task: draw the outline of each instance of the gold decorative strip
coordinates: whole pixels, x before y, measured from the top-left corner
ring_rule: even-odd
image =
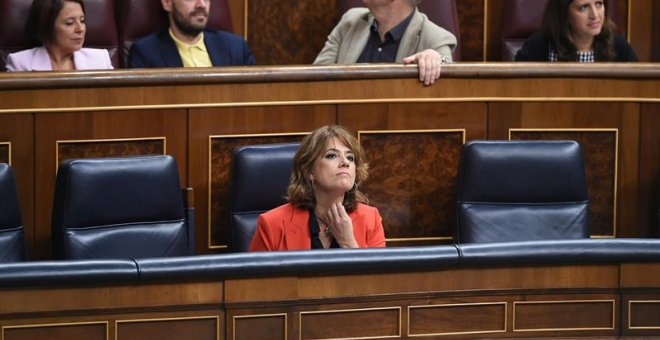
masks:
[[[55,170],[56,174],[59,162],[59,155],[60,145],[70,144],[97,143],[115,143],[128,142],[151,141],[162,141],[162,153],[163,155],[167,154],[167,148],[166,137],[162,136],[163,137],[155,137],[133,138],[102,139],[92,139],[70,140],[57,140],[55,144]]]
[[[408,315],[408,337],[419,337],[436,336],[457,335],[480,334],[507,332],[508,306],[507,302],[485,302],[483,303],[465,303],[449,304],[429,305],[409,306],[407,311]],[[410,311],[413,309],[445,308],[467,307],[474,306],[501,306],[504,308],[504,318],[502,328],[496,330],[474,331],[451,332],[420,334],[410,334]]]
[[[288,320],[288,313],[276,313],[274,314],[265,314],[245,315],[241,315],[233,316],[232,321],[232,339],[236,339],[236,319],[248,319],[261,318],[280,317],[284,317],[283,324],[284,333],[282,339],[288,339],[288,332],[287,334],[288,326],[287,328]]]
[[[290,137],[303,136],[308,134],[308,132],[291,132],[289,133],[276,133],[254,134],[219,135],[210,135],[208,142],[208,153],[207,157],[208,161],[207,200],[208,198],[207,219],[207,249],[226,249],[230,246],[226,244],[213,244],[212,229],[212,211],[213,213],[212,204],[212,180],[213,176],[212,159],[212,144],[214,139],[248,138],[261,138],[284,137]]]
[[[21,109],[0,109],[0,113],[47,113],[105,111],[140,110],[175,109],[216,108],[235,107],[269,106],[324,105],[359,104],[400,103],[446,103],[463,102],[467,103],[482,102],[578,102],[611,103],[609,102],[660,103],[660,98],[624,97],[475,97],[427,98],[408,98],[360,99],[311,100],[287,101],[230,102],[212,103],[193,103],[171,104],[104,106],[80,107],[29,108]]]
[[[24,325],[20,325],[2,326],[1,339],[5,339],[5,330],[18,329],[40,328],[53,327],[77,326],[98,325],[104,325],[106,334],[105,338],[109,340],[109,332],[108,321],[91,321],[89,322],[81,322],[59,323],[37,324]]]
[[[162,318],[142,319],[132,319],[116,320],[115,325],[115,340],[119,340],[118,338],[119,324],[140,323],[158,322],[175,321],[179,321],[202,320],[215,320],[216,328],[216,339],[220,340],[220,316],[215,316],[212,315],[208,316],[203,316],[181,317]]]
[[[538,332],[547,331],[586,331],[609,330],[614,330],[616,326],[616,300],[564,300],[560,301],[513,301],[513,332],[533,332],[540,331]],[[516,328],[516,309],[518,305],[531,305],[535,304],[539,305],[546,304],[575,304],[578,303],[592,303],[596,304],[601,303],[611,303],[611,311],[612,315],[611,326],[607,327],[595,327],[573,328],[549,328],[527,329],[520,329]]]
[[[11,150],[12,152],[12,147],[11,142],[0,142],[0,148],[3,148],[1,147],[6,146],[8,151],[7,150],[8,156],[7,163],[10,167],[11,165],[12,159],[12,155]]]
[[[633,311],[632,313],[633,304],[656,304],[660,307],[660,300],[630,300],[628,303],[628,329],[643,330],[660,330],[660,324],[656,326],[632,326],[632,317]]]
[[[614,147],[613,182],[612,222],[613,234],[611,235],[591,235],[592,238],[616,238],[617,232],[617,225],[618,179],[619,149],[619,128],[510,128],[508,136],[509,140],[512,140],[512,134],[516,132],[596,132],[601,132],[614,133]]]
[[[399,306],[394,307],[386,307],[366,308],[352,309],[334,310],[312,311],[302,311],[298,313],[299,318],[298,322],[299,334],[299,340],[302,340],[302,328],[303,321],[302,319],[303,315],[324,314],[352,313],[356,312],[371,311],[378,311],[397,310],[398,312],[399,325],[398,326],[398,335],[390,336],[377,336],[361,337],[339,338],[332,338],[332,340],[343,340],[374,339],[397,338],[401,338],[402,329],[402,325],[401,312],[402,308]],[[308,340],[326,340],[331,338],[320,338],[318,339],[305,339]]]

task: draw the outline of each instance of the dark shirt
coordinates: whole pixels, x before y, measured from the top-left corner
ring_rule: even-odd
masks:
[[[515,54],[515,61],[535,61],[540,62],[549,61],[551,41],[541,32],[535,34],[526,41],[521,49]],[[630,62],[639,61],[633,49],[627,41],[623,37],[616,35],[614,37],[614,45],[615,55],[614,62]]]
[[[396,57],[401,40],[401,39],[411,20],[415,11],[413,11],[409,16],[385,34],[385,41],[381,41],[378,29],[379,25],[375,19],[370,28],[370,35],[365,47],[357,61],[359,63],[391,63],[396,61]]]
[[[309,209],[309,224],[311,240],[311,249],[325,249],[319,237],[320,231],[320,227],[318,224],[317,218],[315,214],[314,209]],[[333,236],[331,243],[330,248],[340,248],[337,242]]]

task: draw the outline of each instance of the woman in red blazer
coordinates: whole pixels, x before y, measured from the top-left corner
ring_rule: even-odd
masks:
[[[357,188],[368,176],[367,168],[361,148],[356,139],[342,126],[324,126],[314,131],[304,138],[294,158],[293,171],[288,189],[288,203],[267,212],[259,216],[256,230],[250,246],[251,251],[297,250],[329,248],[352,248],[385,247],[385,240],[381,216],[376,208],[367,205],[368,200]]]

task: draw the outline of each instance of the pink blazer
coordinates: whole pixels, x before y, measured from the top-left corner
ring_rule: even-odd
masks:
[[[46,49],[44,46],[35,48],[14,53],[8,55],[6,67],[8,71],[52,71],[52,66]],[[107,69],[113,69],[108,51],[104,49],[83,48],[73,54],[76,70]]]
[[[309,214],[308,210],[298,208],[288,203],[260,215],[257,222],[257,227],[250,246],[250,251],[306,250],[311,248],[311,238],[309,228]],[[356,210],[348,214],[352,220],[355,238],[360,248],[375,247],[385,247],[385,240],[382,219],[377,209],[367,205],[359,204]]]

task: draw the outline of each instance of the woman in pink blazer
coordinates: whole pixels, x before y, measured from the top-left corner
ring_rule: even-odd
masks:
[[[288,190],[289,203],[271,210],[259,216],[256,230],[250,246],[250,251],[298,250],[311,249],[385,247],[385,239],[381,216],[375,207],[368,206],[366,198],[357,188],[368,177],[367,168],[359,142],[342,126],[325,126],[314,131],[304,138],[294,158],[293,171]]]
[[[43,45],[39,47],[10,54],[7,61],[7,71],[37,71],[60,70],[113,69],[107,49],[100,49],[82,48],[84,43],[86,30],[83,0],[33,0],[28,21],[30,27],[35,29],[37,38]]]

